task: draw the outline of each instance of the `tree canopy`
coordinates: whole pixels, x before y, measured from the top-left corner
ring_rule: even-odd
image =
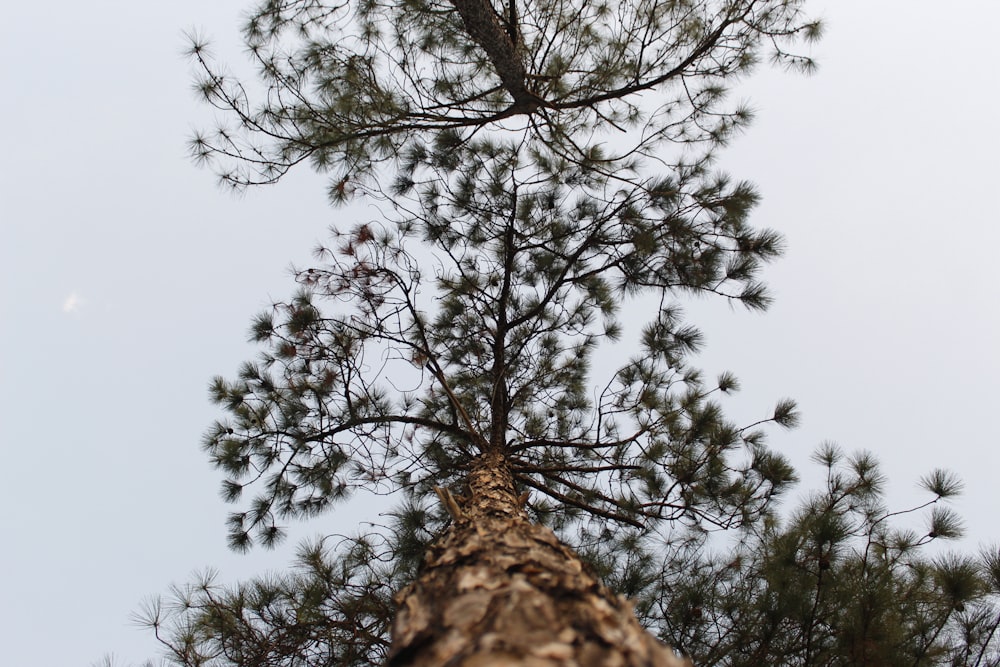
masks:
[[[298,293],[255,318],[251,336],[264,350],[232,379],[215,378],[211,397],[226,413],[203,439],[210,460],[224,475],[223,496],[241,507],[230,516],[230,543],[236,550],[277,543],[285,521],[316,516],[357,492],[395,495],[399,504],[380,531],[303,546],[297,574],[225,590],[206,582],[179,594],[183,611],[169,633],[156,606],[146,615],[180,664],[357,665],[385,660],[394,592],[416,577],[423,552],[460,514],[470,472],[485,455],[504,462],[532,520],[550,526],[621,593],[635,597],[645,626],[706,663],[736,664],[748,645],[775,662],[816,664],[831,646],[829,618],[855,603],[833,602],[830,613],[805,589],[832,567],[878,574],[868,559],[847,557],[853,538],[894,558],[884,525],[872,466],[860,460],[782,529],[771,504],[796,477],[787,460],[765,444],[763,426],[795,424],[795,404],[784,399],[760,422],[740,426],[727,418],[716,396],[738,388],[731,374],[709,381],[690,361],[703,339],[683,318],[678,301],[686,294],[712,295],[759,310],[770,302],[759,271],[782,251],[781,235],[749,224],[758,195],[753,186],[714,169],[716,151],[751,119],[751,110],[726,96],[730,87],[762,61],[808,70],[813,62],[797,50],[822,32],[797,0],[632,0],[618,4],[573,0],[494,4],[487,0],[266,0],[250,16],[243,35],[257,72],[248,80],[224,73],[200,39],[191,44],[204,99],[222,112],[219,128],[194,137],[191,150],[233,188],[274,182],[301,162],[329,175],[333,202],[369,201],[378,215],[337,226],[312,267],[297,271]],[[771,616],[777,580],[796,582],[797,604],[812,598],[812,615]],[[705,540],[715,529],[743,530],[733,567],[720,567]],[[919,593],[937,584],[895,570],[886,578],[888,588]],[[766,621],[782,639],[733,644]],[[676,604],[688,592],[722,606]],[[677,617],[697,608],[712,627]],[[636,340],[616,364],[614,342]],[[945,627],[934,611],[921,628]],[[954,490],[944,482],[931,492],[942,498]]]
[[[383,218],[334,230],[334,242],[318,252],[322,265],[299,272],[300,293],[257,318],[252,333],[268,350],[231,381],[216,379],[212,397],[230,413],[206,435],[206,450],[227,476],[226,499],[237,500],[249,486],[258,490],[246,508],[232,517],[231,541],[238,548],[279,538],[278,518],[314,515],[354,489],[401,489],[418,498],[435,486],[457,486],[477,451],[503,449],[519,485],[533,492],[533,511],[554,521],[584,516],[643,530],[663,519],[732,527],[756,515],[792,475],[786,461],[763,446],[759,429],[731,425],[709,395],[737,386],[728,374],[710,386],[686,359],[701,343],[697,330],[683,322],[675,302],[678,292],[714,293],[756,309],[768,303],[758,270],[781,250],[777,233],[750,227],[747,215],[759,198],[751,185],[711,170],[712,154],[750,115],[744,107],[727,107],[724,83],[747,72],[768,46],[778,61],[809,64],[782,51],[783,43],[818,35],[818,25],[804,20],[798,2],[636,2],[616,8],[586,2],[509,5],[501,17],[487,3],[264,3],[244,33],[265,88],[261,103],[251,103],[247,86],[215,73],[200,42],[191,51],[205,71],[202,92],[236,124],[192,143],[197,157],[220,160],[222,180],[235,185],[269,182],[303,159],[333,173],[332,197],[366,197],[382,206]],[[620,306],[634,294],[658,300],[633,358],[601,378],[591,377],[591,361],[598,344],[621,336]],[[772,420],[790,426],[795,420],[792,403],[780,402]]]
[[[225,113],[226,121],[217,131],[196,136],[192,147],[197,158],[219,160],[221,179],[235,187],[272,182],[303,161],[334,174],[333,194],[340,199],[350,185],[373,175],[379,163],[395,164],[441,135],[467,140],[484,133],[503,132],[508,144],[523,145],[524,157],[547,154],[548,161],[561,158],[637,187],[649,179],[635,177],[643,161],[662,164],[668,174],[675,162],[661,150],[665,142],[712,149],[750,119],[748,108],[726,102],[726,88],[765,57],[792,68],[811,69],[813,60],[787,51],[797,42],[818,38],[821,24],[802,15],[802,0],[640,0],[617,4],[585,0],[493,3],[487,0],[375,2],[356,0],[333,3],[316,0],[280,0],[261,2],[244,26],[245,43],[257,67],[255,86],[222,73],[208,58],[205,43],[195,39],[191,51],[204,73],[198,87],[206,100]]]

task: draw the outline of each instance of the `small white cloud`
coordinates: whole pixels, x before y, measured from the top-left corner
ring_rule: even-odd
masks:
[[[69,313],[78,312],[86,302],[75,290],[63,301],[62,310],[65,313]]]

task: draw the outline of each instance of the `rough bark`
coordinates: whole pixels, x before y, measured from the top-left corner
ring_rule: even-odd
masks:
[[[429,549],[420,578],[396,594],[397,612],[392,629],[392,643],[388,663],[390,667],[481,667],[494,666],[557,667],[681,667],[686,664],[640,626],[627,599],[612,593],[590,574],[577,555],[557,539],[551,529],[530,523],[501,455],[483,456],[469,476],[469,497],[457,500],[445,491],[441,493],[455,519],[448,532]]]
[[[518,36],[518,24],[515,0],[508,0],[508,17],[501,17],[494,8],[491,0],[450,0],[462,18],[465,29],[475,42],[485,51],[502,83],[514,100],[510,111],[521,113],[531,113],[542,103],[539,97],[527,88],[527,73],[520,47],[520,40]]]

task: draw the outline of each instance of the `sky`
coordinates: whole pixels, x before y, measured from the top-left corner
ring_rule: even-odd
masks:
[[[217,413],[207,400],[207,382],[215,374],[229,375],[255,352],[245,339],[252,314],[293,292],[289,264],[305,265],[330,224],[351,224],[351,211],[327,206],[322,178],[304,171],[238,198],[219,190],[211,173],[194,167],[186,157],[186,140],[211,118],[192,93],[183,32],[196,28],[215,40],[218,55],[240,63],[237,28],[248,4],[237,0],[156,2],[13,3],[0,24],[0,116],[5,156],[0,162],[0,453],[0,638],[5,664],[49,667],[90,664],[113,652],[123,664],[156,656],[155,640],[129,620],[142,601],[212,566],[228,581],[285,568],[295,540],[276,552],[229,553],[225,545],[226,506],[218,496],[218,480],[200,449],[200,436]],[[810,77],[764,70],[737,89],[757,111],[757,121],[720,156],[719,168],[756,183],[765,197],[754,220],[787,236],[787,254],[764,273],[777,299],[766,314],[748,313],[706,299],[685,304],[689,319],[707,334],[700,362],[709,373],[732,370],[744,388],[724,406],[746,422],[767,416],[776,399],[793,396],[801,407],[802,426],[770,440],[804,469],[803,493],[810,484],[809,454],[824,440],[877,453],[889,478],[889,505],[898,510],[921,499],[915,480],[934,467],[947,467],[966,481],[966,493],[953,507],[967,520],[966,549],[1000,541],[996,471],[1000,465],[995,419],[1000,391],[1000,308],[995,271],[1000,235],[995,202],[1000,136],[994,129],[1000,98],[994,60],[1000,5],[990,0],[830,0],[811,5],[827,24],[827,37],[813,50],[821,69]],[[300,535],[347,531],[367,516],[352,508],[299,527]]]

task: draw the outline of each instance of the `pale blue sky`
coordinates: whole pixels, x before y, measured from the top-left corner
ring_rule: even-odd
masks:
[[[109,651],[134,662],[156,653],[152,639],[129,625],[128,616],[144,597],[188,580],[190,571],[214,565],[229,579],[284,566],[288,551],[240,556],[227,552],[218,480],[199,449],[200,434],[216,414],[205,396],[213,374],[229,374],[254,352],[244,341],[250,317],[261,307],[292,292],[287,265],[306,262],[328,224],[351,221],[352,213],[326,207],[322,181],[304,171],[278,186],[236,199],[217,190],[212,175],[185,160],[185,140],[206,115],[191,95],[182,32],[196,25],[218,40],[218,53],[240,59],[234,36],[244,2],[58,2],[7,6],[0,29],[5,157],[0,164],[0,514],[4,547],[0,552],[0,639],[6,665],[87,665]],[[968,519],[968,547],[1000,539],[996,526],[998,450],[994,419],[1000,392],[1000,305],[994,268],[1000,241],[996,197],[1000,143],[994,124],[1000,102],[994,52],[1000,6],[992,1],[830,0],[813,5],[828,22],[828,36],[817,50],[822,69],[811,78],[769,72],[746,83],[740,91],[759,112],[757,122],[719,161],[732,175],[757,182],[765,198],[755,220],[787,234],[788,255],[765,274],[778,299],[768,314],[746,314],[706,300],[689,304],[688,314],[708,334],[704,363],[711,372],[731,369],[744,387],[726,407],[748,421],[765,416],[777,398],[794,396],[803,410],[803,427],[771,441],[801,464],[822,439],[875,451],[886,465],[896,507],[914,499],[915,478],[935,466],[948,466],[967,481],[967,495],[955,506]],[[299,533],[349,531],[363,516],[343,512],[304,526]]]

